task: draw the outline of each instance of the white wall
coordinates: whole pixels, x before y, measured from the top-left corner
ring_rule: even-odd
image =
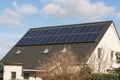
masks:
[[[11,78],[11,72],[16,72],[16,78],[18,79],[22,79],[22,66],[9,65],[4,65],[4,69],[3,80],[10,80]]]
[[[24,73],[22,67],[23,66],[13,65],[4,65],[4,71],[3,76],[3,80],[11,80],[11,72],[16,72],[16,78],[21,80],[25,80],[23,78],[23,74],[21,73]],[[27,72],[30,73],[29,80],[42,80],[42,78],[38,77],[35,78],[35,74],[36,75],[33,71],[33,73],[31,72]]]
[[[111,68],[115,62],[115,59],[113,62],[111,59],[111,51],[120,52],[120,41],[116,32],[113,24],[111,24],[111,25],[105,34],[102,39],[97,46],[93,53],[89,59],[87,63],[91,65],[92,68],[95,73],[99,72],[103,73],[107,73],[107,69]],[[98,59],[98,48],[102,48],[103,50],[101,51],[103,51],[101,55],[101,57],[102,58]],[[114,58],[117,58],[115,56],[115,52],[114,54]]]

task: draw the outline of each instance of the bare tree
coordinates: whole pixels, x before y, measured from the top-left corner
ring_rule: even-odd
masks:
[[[87,72],[88,72],[87,74],[88,74],[90,73],[87,71],[90,71],[91,72],[90,68],[86,67],[85,68],[83,64],[81,68],[81,66],[77,60],[77,57],[75,55],[75,53],[74,53],[70,50],[63,52],[58,52],[54,53],[50,60],[45,64],[43,64],[43,65],[39,67],[39,69],[44,70],[45,70],[47,71],[43,73],[39,72],[36,74],[41,77],[42,75],[42,77],[46,77],[45,80],[75,80],[72,78],[74,78],[79,76],[79,80],[81,75],[82,76],[83,73],[82,72],[84,72],[83,70],[80,70],[80,68],[85,70]],[[77,76],[74,75],[78,74],[80,75]],[[86,79],[82,79],[80,80],[85,80]],[[88,68],[89,70],[87,70]],[[79,71],[83,71],[81,72]],[[85,74],[84,75],[85,77]]]
[[[120,53],[118,52],[116,52],[115,56],[116,54],[116,60],[117,64],[120,64]],[[120,75],[120,67],[116,68],[114,68],[116,73]]]

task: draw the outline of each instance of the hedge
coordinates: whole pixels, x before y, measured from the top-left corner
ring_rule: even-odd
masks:
[[[92,79],[90,80],[120,80],[120,75],[114,74],[92,74]]]

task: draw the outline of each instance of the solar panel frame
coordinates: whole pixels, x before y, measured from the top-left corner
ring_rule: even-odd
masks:
[[[94,33],[89,40],[90,41],[94,41],[97,37],[99,34],[100,33]]]
[[[28,45],[43,44],[51,44],[62,43],[66,43],[81,42],[95,42],[97,38],[103,29],[105,25],[101,24],[103,25],[86,25],[78,26],[80,25],[75,26],[63,27],[52,28],[34,29],[29,30],[25,35],[17,44],[18,45]]]

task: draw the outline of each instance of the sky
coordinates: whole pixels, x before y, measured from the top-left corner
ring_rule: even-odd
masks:
[[[43,27],[61,25],[73,24],[84,23],[93,22],[106,21],[113,20],[119,34],[120,36],[120,0],[0,0],[0,59],[2,59],[11,49],[21,38],[30,28]]]

